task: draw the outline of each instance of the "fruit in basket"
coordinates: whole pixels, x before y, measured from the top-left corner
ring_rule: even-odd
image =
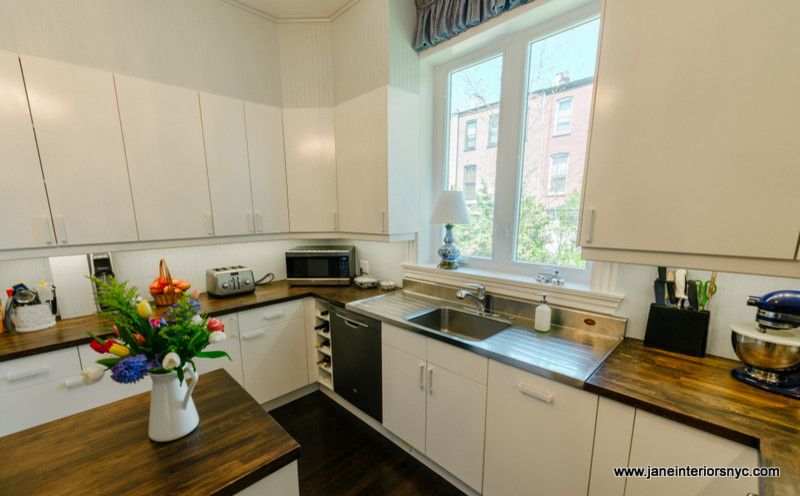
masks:
[[[176,288],[180,289],[181,293],[187,290],[191,287],[191,285],[188,281],[184,280],[176,279],[172,279],[172,286],[176,287]]]

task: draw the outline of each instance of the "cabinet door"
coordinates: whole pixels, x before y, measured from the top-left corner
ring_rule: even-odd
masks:
[[[131,185],[138,222],[140,240],[159,240],[207,237],[213,235],[213,228],[198,95],[196,91],[125,76],[115,75],[120,114],[128,161]]]
[[[382,384],[383,426],[421,452],[425,452],[426,400],[425,380],[426,374],[426,361],[416,357],[386,344],[382,344]]]
[[[339,230],[346,232],[380,234],[387,231],[387,100],[386,87],[381,87],[371,92],[345,102],[335,107],[336,168],[338,180]]]
[[[427,400],[426,455],[461,480],[477,491],[481,491],[483,475],[484,439],[486,412],[486,387],[440,367],[429,363],[427,370]]]
[[[284,152],[283,122],[281,109],[251,102],[245,102],[245,114],[249,155],[251,185],[256,233],[281,233],[289,231],[289,219]]]
[[[226,370],[239,384],[243,384],[243,374],[241,353],[240,346],[240,338],[238,328],[238,322],[236,314],[219,317],[225,326],[226,340],[218,343],[212,343],[207,346],[206,350],[210,351],[215,350],[227,352],[231,359],[223,358],[212,359],[204,358],[196,358],[195,362],[201,374],[222,368]]]
[[[138,237],[115,93],[113,75],[109,72],[33,57],[21,56],[22,64],[45,179],[59,244],[84,244],[137,241]]]
[[[800,36],[794,22],[800,15],[800,3],[793,0],[776,0],[769,9],[753,10],[747,0],[712,0],[700,2],[631,2],[623,0],[608,0],[605,5],[594,111],[586,177],[581,244],[588,247],[794,260],[800,229],[800,199],[795,186],[800,183],[800,169],[796,162],[800,121],[800,99],[790,97],[800,85],[800,73],[795,65],[783,62],[800,58]],[[767,90],[769,96],[753,97]]]
[[[284,131],[290,228],[292,232],[330,232],[336,230],[338,221],[337,204],[337,186],[333,108],[320,108],[318,109],[284,109]]]
[[[54,244],[54,237],[47,198],[36,146],[19,60],[16,54],[0,51],[0,86],[3,90],[0,94],[0,174],[0,196],[3,200],[3,233],[0,237],[0,249],[6,249],[40,247]]]
[[[241,348],[243,371],[243,381],[245,389],[261,404],[300,388],[308,384],[308,374],[306,366],[306,348],[304,318],[297,318],[246,330],[240,323]]]
[[[629,467],[672,467],[676,466],[743,467],[758,467],[758,452],[754,449],[636,409],[633,436],[630,451]],[[672,496],[678,494],[688,496],[721,496],[754,494],[758,492],[758,478],[706,478],[702,477],[682,478],[658,478],[648,479],[628,477],[626,484],[625,496]]]
[[[200,92],[200,101],[204,139],[215,236],[242,235],[255,232],[251,194],[247,144],[243,102],[232,98]]]
[[[89,385],[83,384],[81,376],[77,374],[70,376],[64,381],[64,385],[72,397],[80,398],[83,405],[82,411],[117,401],[128,397],[147,392],[152,391],[152,379],[148,376],[136,383],[130,384],[121,384],[112,380],[110,371],[107,371],[102,379],[96,383]],[[86,345],[82,345],[78,348],[82,369],[95,364],[97,359],[113,357],[109,354],[103,355],[99,354]]]
[[[487,496],[538,495],[586,495],[588,489],[597,404],[597,396],[490,360],[489,365],[488,407],[487,412],[484,492]]]

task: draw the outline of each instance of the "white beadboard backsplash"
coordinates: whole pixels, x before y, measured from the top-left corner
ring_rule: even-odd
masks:
[[[415,253],[414,241],[388,243],[382,242],[335,240],[281,240],[276,241],[251,242],[204,246],[141,250],[111,253],[117,278],[129,281],[139,289],[141,294],[146,296],[149,284],[157,274],[160,258],[166,259],[173,277],[189,280],[195,288],[205,291],[205,271],[209,268],[238,264],[250,266],[258,279],[270,271],[275,274],[275,280],[282,280],[286,278],[284,254],[286,250],[299,245],[352,244],[356,246],[357,260],[369,260],[371,274],[382,280],[394,280],[399,286],[402,281],[402,264],[411,261],[410,257]],[[20,282],[33,287],[41,280],[52,281],[53,277],[49,258],[0,261],[0,284],[4,289]],[[90,287],[86,284],[85,275],[76,273],[74,281],[59,281],[57,287],[75,288],[82,287],[88,294],[71,296],[59,294],[59,299],[82,301],[92,297]],[[83,314],[93,313],[91,309],[76,305],[75,308],[84,308]],[[69,316],[77,316],[71,304]]]
[[[736,359],[730,340],[730,324],[737,322],[754,322],[756,309],[746,305],[747,297],[751,295],[761,295],[774,290],[787,289],[800,290],[800,279],[723,273],[719,273],[717,281],[718,291],[707,306],[711,314],[707,353],[718,356]],[[618,268],[616,292],[626,295],[617,313],[629,319],[626,332],[627,336],[639,339],[644,339],[650,303],[655,302],[653,283],[657,276],[657,269],[653,267],[620,264]],[[708,280],[711,272],[690,270],[687,279],[697,279]]]

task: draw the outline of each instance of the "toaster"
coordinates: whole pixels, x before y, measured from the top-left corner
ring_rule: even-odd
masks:
[[[230,296],[244,294],[253,292],[256,286],[253,272],[250,268],[240,265],[212,268],[206,271],[206,286],[208,294],[215,296]]]

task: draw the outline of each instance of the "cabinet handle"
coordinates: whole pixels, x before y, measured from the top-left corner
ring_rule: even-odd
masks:
[[[386,213],[387,212],[383,211],[381,213],[381,228],[383,233],[385,233],[387,232],[386,221]]]
[[[538,391],[527,385],[523,383],[519,383],[518,388],[522,394],[529,396],[547,403],[553,403],[553,397],[552,393]]]
[[[339,229],[338,212],[336,211],[333,212],[334,224],[334,230],[338,230]]]
[[[352,328],[363,327],[368,327],[368,325],[364,323],[347,319],[342,317],[342,318],[346,325],[347,325]]]
[[[61,244],[68,244],[68,238],[66,225],[64,216],[57,216],[56,218],[59,224],[61,233],[60,232],[59,240]]]
[[[41,365],[41,366],[34,368],[26,370],[14,372],[9,372],[5,375],[8,382],[12,382],[38,376],[47,374],[49,371],[49,367],[45,365]]]
[[[420,370],[419,379],[419,385],[421,390],[424,390],[424,373],[425,365],[426,364],[422,363],[419,366],[419,372]]]
[[[281,318],[285,316],[285,312],[281,311],[277,311],[279,312],[267,313],[263,315],[263,320],[275,320]]]
[[[48,216],[42,215],[41,218],[42,226],[43,228],[45,241],[47,245],[52,245],[54,241],[53,238],[53,233],[51,229],[51,225],[50,220]]]
[[[428,369],[428,391],[431,396],[433,393],[433,369],[432,367]]]
[[[257,338],[263,336],[266,332],[262,329],[241,334],[241,338],[244,340],[249,340]]]
[[[256,231],[259,232],[263,232],[263,222],[261,213],[256,212],[255,214],[256,226]]]
[[[797,259],[800,251],[800,232],[798,232],[798,236],[795,250],[795,254],[794,258]]]
[[[82,378],[83,377],[77,376],[79,377],[75,377],[69,378],[64,381],[64,385],[67,389],[71,389],[80,386],[84,385]]]
[[[250,212],[249,211],[246,215],[247,221],[247,226],[248,232],[252,233],[255,232],[254,221],[254,215]]]
[[[594,208],[589,208],[588,213],[589,213],[588,220],[587,233],[584,242],[587,244],[591,244],[593,241],[593,236],[595,221],[595,216],[596,216]]]
[[[206,231],[209,236],[213,236],[214,232],[213,223],[213,219],[211,214],[205,214],[204,216],[204,220]]]

